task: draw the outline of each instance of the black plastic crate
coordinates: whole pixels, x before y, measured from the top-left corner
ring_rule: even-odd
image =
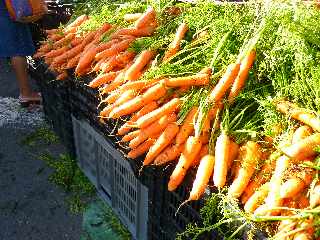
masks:
[[[75,156],[75,150],[74,143],[72,122],[71,115],[71,110],[69,100],[69,86],[70,82],[66,80],[64,81],[59,81],[55,80],[56,76],[51,72],[47,70],[47,66],[41,61],[36,61],[29,65],[29,71],[31,75],[36,81],[39,87],[39,89],[42,95],[43,104],[43,108],[47,122],[54,127],[53,129],[67,149],[71,155]]]

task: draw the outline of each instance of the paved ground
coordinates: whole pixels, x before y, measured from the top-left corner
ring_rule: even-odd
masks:
[[[81,233],[82,216],[69,213],[64,201],[66,194],[60,189],[46,180],[51,171],[45,164],[30,154],[30,149],[21,145],[21,139],[38,126],[44,123],[41,111],[29,112],[21,110],[17,101],[18,92],[13,74],[8,65],[5,61],[0,59],[0,81],[1,85],[0,90],[0,240],[79,240]],[[65,152],[64,148],[60,145],[56,145],[49,150],[54,153]]]

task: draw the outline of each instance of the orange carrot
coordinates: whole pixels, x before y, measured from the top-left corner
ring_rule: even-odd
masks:
[[[281,185],[280,190],[280,197],[283,198],[291,198],[293,197],[305,188],[305,184],[304,181],[299,178],[293,178],[289,179]]]
[[[310,126],[311,127],[316,131],[320,132],[320,122],[319,118],[312,113],[308,112],[308,110],[301,108],[290,102],[286,101],[280,101],[276,103],[277,110],[278,110],[283,113],[288,115],[292,118],[300,121],[305,124]]]
[[[228,162],[227,164],[227,168],[230,169],[232,165],[234,160],[238,158],[237,157],[239,152],[239,145],[237,143],[230,139],[229,156]]]
[[[248,52],[248,53],[241,62],[240,69],[238,75],[234,81],[231,88],[228,98],[228,100],[231,104],[233,102],[235,97],[238,96],[238,95],[244,86],[249,74],[249,72],[252,67],[256,57],[256,53],[255,50],[252,50]]]
[[[154,110],[158,107],[157,103],[154,101],[151,102],[143,107],[143,108],[136,113],[132,115],[132,116],[128,122],[127,122],[122,126],[118,129],[118,135],[123,135],[130,131],[131,130],[131,126],[130,125],[134,124],[136,120],[140,118],[142,116]]]
[[[151,146],[153,146],[156,141],[156,139],[152,139],[150,138],[148,139],[137,147],[133,149],[129,152],[127,156],[130,158],[134,159],[142,155],[148,151],[149,150]]]
[[[123,28],[118,30],[111,34],[111,39],[115,39],[123,36],[138,37],[143,37],[150,36],[154,33],[155,29],[155,27],[153,26],[146,26],[148,27],[140,28],[141,29],[133,28]]]
[[[309,126],[303,125],[305,126],[301,126],[297,129],[296,130],[293,134],[292,139],[292,144],[297,143],[302,139],[306,138],[306,137],[311,135],[312,134],[312,130]]]
[[[160,83],[154,86],[149,89],[143,94],[123,104],[116,108],[110,113],[109,117],[114,118],[118,118],[132,113],[142,108],[142,107],[150,102],[157,100],[165,95],[167,91],[164,85]]]
[[[171,144],[162,152],[156,157],[154,161],[154,165],[160,166],[158,165],[163,165],[171,161],[173,161],[177,159],[182,152],[184,148],[184,144],[180,145]]]
[[[261,169],[255,177],[251,180],[243,193],[241,197],[241,201],[244,205],[247,201],[254,193],[259,187],[268,181],[271,177],[272,172],[274,169],[275,165],[275,161],[271,161],[273,162],[269,162],[265,163]]]
[[[68,46],[64,46],[64,47],[59,48],[55,50],[53,50],[46,54],[45,55],[46,58],[53,58],[58,56],[69,50],[69,47]]]
[[[103,109],[100,113],[100,116],[105,117],[107,117],[112,110],[116,107],[128,101],[129,101],[137,95],[136,91],[132,90],[127,90],[127,91],[121,94],[121,95],[113,104],[109,105]]]
[[[320,184],[317,184],[312,190],[311,188],[310,195],[310,207],[312,208],[316,207],[320,205]]]
[[[171,114],[165,115],[145,128],[141,129],[140,134],[132,140],[130,141],[129,146],[131,148],[135,148],[151,136],[161,132],[166,128],[169,123],[174,122],[175,122],[177,117],[176,114],[172,113]]]
[[[71,28],[80,26],[83,22],[89,19],[90,18],[86,15],[82,15],[78,17],[74,20],[74,21],[67,25],[68,26],[64,29],[67,31]]]
[[[135,23],[135,27],[138,28],[143,28],[147,26],[152,22],[155,20],[156,14],[155,10],[151,7],[149,7],[141,16]]]
[[[75,70],[75,72],[77,75],[81,75],[84,71],[84,69],[88,68],[91,64],[93,61],[96,54],[96,47],[93,46],[85,52],[83,54],[80,58],[79,62]]]
[[[135,80],[135,76],[140,72],[143,70],[143,69],[150,61],[155,55],[155,51],[145,50],[143,51],[142,51],[136,60],[135,60],[133,65],[126,71],[125,76],[125,80]]]
[[[195,86],[208,85],[209,83],[210,76],[207,74],[203,73],[199,73],[197,74],[192,76],[182,77],[172,78],[168,78],[165,80],[165,84],[169,87],[191,86]]]
[[[163,132],[160,136],[156,141],[154,145],[150,148],[147,154],[143,163],[143,166],[151,164],[156,157],[169,145],[176,135],[179,130],[179,128],[177,124],[175,123],[170,123]]]
[[[185,142],[189,136],[190,136],[194,129],[194,125],[193,124],[194,118],[198,111],[198,107],[192,107],[188,114],[187,115],[177,135],[176,140],[176,144],[179,145]]]
[[[68,73],[65,71],[63,71],[63,72],[59,74],[56,78],[56,80],[64,80],[68,77]]]
[[[181,103],[181,100],[177,98],[174,98],[165,104],[161,107],[141,117],[137,120],[137,127],[142,128],[144,128],[160,118],[165,114],[173,112],[178,109]]]
[[[107,85],[103,87],[101,94],[106,94],[116,89],[124,83],[124,73],[125,72],[121,71],[112,82]],[[127,88],[126,90],[128,90]],[[123,92],[122,90],[121,92]]]
[[[60,64],[67,60],[67,59],[71,59],[80,54],[81,54],[81,52],[84,48],[85,47],[81,44],[82,45],[77,45],[77,46],[73,48],[59,56],[54,59],[54,63],[59,64]]]
[[[198,166],[200,162],[203,157],[209,154],[209,148],[208,144],[203,143],[203,141],[199,140],[201,141],[203,145],[202,146],[200,151],[198,155],[192,163],[191,166],[194,167]]]
[[[115,79],[118,73],[119,75],[119,72],[108,72],[110,73],[105,73],[101,75],[98,76],[90,82],[88,86],[92,88],[97,88],[103,84],[108,83]]]
[[[218,137],[216,143],[215,152],[215,156],[216,160],[215,162],[213,179],[214,183],[215,186],[221,188],[225,185],[228,168],[226,167],[228,166],[229,154],[230,139],[228,135],[227,135],[225,131],[222,131],[220,135]]]
[[[190,136],[187,141],[185,145],[185,147],[173,172],[170,177],[170,179],[168,185],[168,189],[169,191],[173,191],[180,185],[192,163],[201,149],[202,145],[201,141],[197,138],[192,136]]]
[[[116,56],[113,56],[108,59],[108,60],[104,62],[100,65],[100,70],[101,68],[102,72],[107,73],[112,70],[118,65],[118,61],[116,60]]]
[[[192,189],[188,200],[199,200],[199,199],[203,194],[211,176],[213,172],[214,168],[215,160],[214,156],[210,155],[205,155],[205,156],[201,158],[199,166],[197,170],[196,177],[193,183]]]
[[[295,161],[300,161],[305,159],[311,157],[315,156],[317,154],[315,150],[315,149],[320,143],[320,133],[316,133],[303,139],[299,142],[287,147],[284,147],[281,149],[286,155],[287,156],[291,158]]]
[[[245,212],[249,213],[253,213],[264,201],[268,194],[269,190],[269,184],[267,183],[263,184],[258,190],[253,193],[246,202],[244,206],[244,208]]]
[[[218,103],[223,97],[234,81],[238,73],[240,68],[240,64],[238,63],[234,64],[230,64],[227,69],[225,73],[214,88],[213,89],[208,97],[209,101],[209,102]]]
[[[141,130],[137,130],[132,132],[131,132],[124,136],[121,140],[121,142],[128,142],[138,135],[140,131]]]
[[[176,54],[180,49],[181,40],[183,39],[185,35],[189,28],[188,27],[186,23],[182,23],[178,28],[173,41],[171,43],[168,49],[165,53],[163,60],[164,61],[166,61]]]
[[[66,69],[68,69],[76,67],[80,59],[81,55],[82,54],[79,54],[69,60],[67,63]]]
[[[130,44],[134,41],[134,38],[128,38],[130,39],[126,39],[115,44],[110,48],[98,53],[95,55],[95,59],[98,60],[109,57],[113,56],[129,48]]]
[[[133,13],[131,14],[125,14],[124,16],[124,20],[128,22],[133,22],[139,19],[143,14],[141,13]]]
[[[119,43],[119,40],[117,39],[113,39],[109,41],[104,43],[100,43],[96,48],[98,54],[99,53],[112,47],[114,44]]]
[[[62,46],[67,44],[71,42],[71,40],[75,37],[75,33],[70,33],[66,35],[66,36],[59,40],[53,43],[52,46],[54,49],[59,47],[63,47]]]
[[[256,142],[248,141],[245,145],[240,148],[240,152],[239,157],[241,161],[241,166],[239,170],[238,174],[229,188],[228,194],[233,197],[237,198],[241,196],[248,184],[252,175],[253,175],[256,167],[257,167],[261,157],[261,153],[260,146]]]
[[[113,91],[112,93],[111,91],[108,97],[104,99],[104,102],[106,102],[110,104],[114,103],[121,95],[121,93],[117,91]]]

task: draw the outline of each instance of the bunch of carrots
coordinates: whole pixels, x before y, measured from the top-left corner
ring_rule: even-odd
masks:
[[[133,159],[145,155],[142,167],[150,165],[160,166],[172,163],[176,165],[168,183],[168,190],[173,191],[179,188],[190,168],[196,168],[196,176],[189,197],[183,204],[189,201],[200,199],[212,179],[213,185],[219,189],[227,187],[229,197],[239,199],[245,212],[256,217],[272,218],[276,216],[284,219],[278,226],[277,239],[313,239],[314,228],[312,217],[297,218],[297,212],[302,209],[313,209],[320,205],[320,183],[317,177],[318,171],[314,168],[317,155],[316,147],[320,144],[320,121],[314,114],[287,101],[274,102],[277,109],[290,118],[299,121],[300,125],[288,140],[276,146],[269,137],[269,144],[253,141],[247,141],[239,145],[219,123],[220,116],[226,105],[231,106],[245,85],[257,54],[252,46],[234,62],[230,64],[216,84],[212,84],[212,67],[206,67],[197,73],[188,76],[172,77],[165,76],[147,80],[141,78],[159,55],[156,49],[147,49],[137,54],[130,49],[130,45],[139,37],[151,36],[156,31],[157,25],[156,13],[153,8],[148,8],[143,14],[127,14],[124,19],[135,26],[124,28],[118,28],[107,23],[94,31],[77,34],[82,25],[90,18],[84,15],[79,17],[65,28],[47,31],[48,39],[36,53],[35,57],[43,57],[50,69],[58,74],[57,79],[62,80],[68,76],[66,70],[74,68],[77,76],[94,72],[98,74],[87,86],[99,90],[104,106],[99,115],[102,120],[130,117],[122,126],[118,128],[117,133],[130,149],[126,157]],[[182,96],[192,88],[200,88],[205,87],[211,89],[205,101],[210,110],[205,114],[201,114],[200,106],[193,106],[181,122],[178,118],[183,103]],[[181,42],[188,31],[188,25],[182,22],[176,31],[174,38],[161,59],[163,63],[169,62],[181,50]],[[212,130],[219,131],[219,135],[214,141],[214,149],[209,143]],[[195,123],[200,121],[202,124],[199,132]],[[102,41],[107,34],[109,41]]]
[[[126,21],[136,20],[134,26],[126,28],[119,28],[108,23],[104,24],[98,29],[84,33],[80,31],[82,23],[83,24],[90,19],[85,15],[80,16],[63,29],[59,29],[47,30],[48,39],[42,45],[38,51],[34,56],[36,58],[43,57],[50,70],[57,73],[57,80],[64,80],[68,75],[66,70],[75,68],[75,75],[80,76],[90,73],[99,73],[96,79],[90,85],[90,87],[98,87],[108,82],[115,80],[117,76],[132,65],[132,61],[136,55],[133,51],[129,51],[130,45],[139,37],[151,36],[154,32],[157,26],[156,18],[156,14],[153,8],[148,8],[144,14],[130,14],[125,16]],[[104,42],[105,36],[108,36],[108,40]]]

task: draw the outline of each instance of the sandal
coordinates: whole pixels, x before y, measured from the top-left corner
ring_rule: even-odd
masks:
[[[39,93],[38,92],[36,97],[25,97],[19,96],[19,102],[21,106],[25,108],[28,107],[33,104],[38,105],[40,105],[42,101],[41,94]]]

